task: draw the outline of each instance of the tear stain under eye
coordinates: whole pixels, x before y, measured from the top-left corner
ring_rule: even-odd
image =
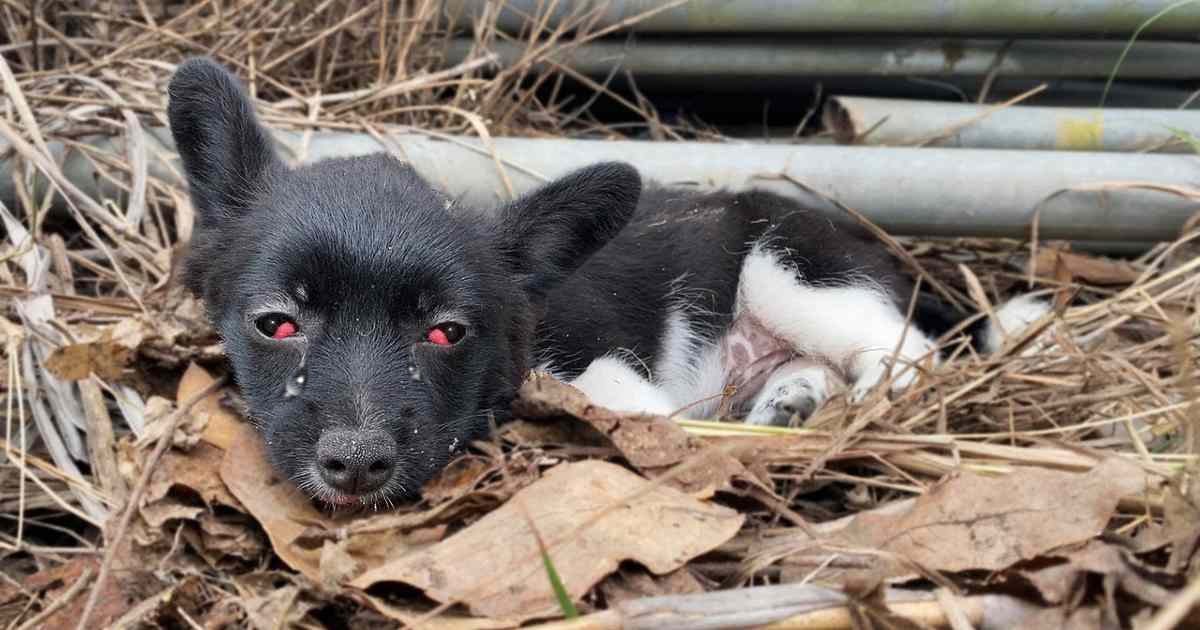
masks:
[[[411,380],[419,382],[423,379],[419,370],[416,366],[416,354],[415,349],[410,351],[410,362],[408,366],[408,370]]]
[[[299,366],[296,371],[287,381],[285,385],[285,397],[294,397],[300,394],[303,389],[306,378],[306,354],[302,354]]]

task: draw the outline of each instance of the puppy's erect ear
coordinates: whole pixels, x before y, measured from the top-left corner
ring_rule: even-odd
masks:
[[[583,168],[551,182],[502,208],[500,216],[501,225],[500,248],[513,271],[521,276],[527,289],[534,295],[542,295],[577,269],[585,260],[618,234],[634,214],[641,192],[641,178],[633,166],[618,162],[606,162]]]
[[[175,144],[183,162],[200,229],[217,227],[223,219],[243,211],[270,171],[283,167],[275,153],[268,135],[258,122],[251,103],[238,80],[220,65],[208,58],[192,58],[179,65],[169,84],[168,118]]]

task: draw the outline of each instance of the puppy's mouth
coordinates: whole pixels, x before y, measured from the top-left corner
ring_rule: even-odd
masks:
[[[394,507],[396,499],[389,494],[390,483],[372,491],[361,493],[347,493],[337,489],[322,481],[315,469],[303,475],[295,483],[311,500],[335,511],[348,511],[362,509],[377,511]]]
[[[348,494],[329,489],[324,490],[312,498],[336,511],[349,511],[359,509],[363,509],[376,511],[394,506],[392,502],[383,491],[375,491],[363,494]]]
[[[343,509],[348,508],[361,503],[363,498],[359,495],[337,494],[332,494],[323,498],[323,501],[335,508]]]

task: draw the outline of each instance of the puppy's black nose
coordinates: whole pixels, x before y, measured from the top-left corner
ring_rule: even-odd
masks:
[[[331,486],[341,492],[352,495],[364,494],[380,488],[391,477],[396,461],[396,442],[390,435],[381,430],[357,430],[349,428],[333,428],[325,431],[318,442],[316,451],[318,468],[322,479]]]

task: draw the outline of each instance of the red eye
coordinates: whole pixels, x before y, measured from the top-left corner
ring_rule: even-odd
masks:
[[[276,339],[284,339],[292,336],[296,333],[296,328],[295,324],[289,321],[285,321],[277,327],[272,337]]]
[[[257,329],[265,336],[280,340],[294,336],[298,330],[297,324],[286,315],[281,313],[269,313],[258,318],[255,323]]]
[[[463,338],[465,334],[465,329],[462,325],[455,322],[446,322],[437,325],[428,331],[427,336],[428,341],[437,345],[447,346],[455,344]]]

